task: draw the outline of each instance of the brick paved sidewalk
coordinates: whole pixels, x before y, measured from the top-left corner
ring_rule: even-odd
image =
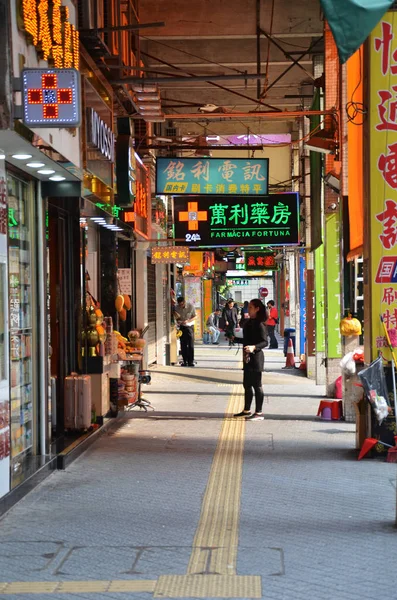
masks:
[[[270,600],[371,600],[375,597],[394,597],[397,575],[392,563],[397,541],[395,525],[396,465],[370,460],[357,462],[354,447],[354,425],[342,422],[325,422],[315,417],[324,390],[295,372],[283,372],[283,351],[266,351],[264,422],[247,422],[242,434],[224,433],[224,426],[235,427],[235,420],[223,418],[234,388],[229,382],[242,376],[237,364],[240,356],[224,347],[197,347],[198,368],[187,378],[182,367],[174,367],[172,374],[153,369],[153,384],[144,391],[157,410],[153,413],[129,412],[64,472],[55,472],[2,518],[0,528],[0,582],[26,582],[26,588],[0,584],[0,599],[30,600],[34,598],[108,600],[142,600],[155,597],[262,597]],[[196,546],[213,469],[219,480],[215,480],[213,505],[206,508],[212,529],[224,532],[210,547]],[[223,531],[221,521],[234,508],[238,517],[232,539]],[[230,567],[222,557],[223,549],[236,559],[235,573],[215,574]],[[203,575],[196,575],[200,557],[193,560],[195,550],[208,555],[208,564],[203,563]],[[241,502],[234,507],[229,505],[237,487],[241,484]],[[242,476],[239,482],[237,442],[242,444]],[[216,381],[199,379],[213,367],[220,380]],[[236,440],[236,446],[217,448],[218,440]],[[163,595],[166,590],[174,589],[173,596]],[[210,557],[219,552],[218,563]],[[235,392],[236,402],[243,402]]]

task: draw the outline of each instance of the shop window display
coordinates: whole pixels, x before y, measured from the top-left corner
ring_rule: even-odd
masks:
[[[32,296],[32,284],[31,269],[32,265],[31,240],[32,230],[29,210],[30,190],[29,184],[9,175],[8,180],[9,224],[8,234],[9,240],[9,304],[11,379],[10,383],[11,397],[11,450],[12,470],[16,478],[24,455],[29,454],[32,446],[33,406],[32,370]]]

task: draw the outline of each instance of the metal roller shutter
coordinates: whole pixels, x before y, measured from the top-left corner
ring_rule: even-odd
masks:
[[[156,362],[157,358],[157,348],[156,342],[157,338],[156,323],[157,314],[156,295],[156,266],[151,264],[151,259],[147,258],[147,266],[148,308],[148,319],[149,329],[146,336],[148,347],[148,363],[150,364]]]

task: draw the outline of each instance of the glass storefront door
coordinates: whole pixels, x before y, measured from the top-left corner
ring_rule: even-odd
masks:
[[[10,484],[10,442],[9,419],[9,363],[8,340],[8,286],[7,263],[7,211],[5,181],[5,172],[4,165],[0,165],[0,498],[6,494],[9,490]]]
[[[34,293],[32,277],[33,237],[32,215],[33,197],[32,185],[8,173],[7,179],[8,189],[8,217],[9,292],[10,352],[11,366],[10,370],[11,414],[11,486],[13,487],[21,481],[25,465],[25,459],[33,453],[34,403],[33,359],[32,354],[34,332],[32,319],[34,298]]]

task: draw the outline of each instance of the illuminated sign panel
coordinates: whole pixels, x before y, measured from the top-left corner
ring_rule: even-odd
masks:
[[[156,163],[156,193],[177,195],[186,194],[209,195],[248,195],[260,196],[268,194],[268,174],[269,160],[265,159],[193,158],[170,158],[158,157]]]
[[[277,270],[278,266],[276,262],[274,253],[264,252],[250,252],[246,251],[245,256],[245,271],[252,271],[273,270]]]
[[[88,139],[88,144],[97,149],[98,149],[101,154],[112,162],[115,160],[115,137],[110,127],[107,126],[100,117],[97,112],[91,108],[87,108],[87,119],[88,125],[87,129]]]
[[[185,244],[190,247],[207,248],[223,246],[261,245],[259,246],[295,245],[299,243],[299,195],[295,193],[280,194],[256,197],[229,196],[205,197],[187,197],[179,196],[174,198],[175,236],[178,244]]]
[[[23,121],[25,125],[32,127],[56,127],[61,128],[76,127],[80,125],[80,75],[75,69],[27,69],[22,72],[22,89]]]
[[[76,28],[70,21],[69,7],[62,4],[62,0],[22,0],[20,4],[22,15],[18,14],[18,26],[26,35],[35,48],[39,59],[47,61],[51,60],[56,68],[72,68],[79,69],[79,33]]]
[[[167,247],[163,246],[161,247],[152,247],[151,252],[151,258],[152,264],[158,263],[167,264],[175,263],[182,264],[190,264],[190,252],[188,247]]]

